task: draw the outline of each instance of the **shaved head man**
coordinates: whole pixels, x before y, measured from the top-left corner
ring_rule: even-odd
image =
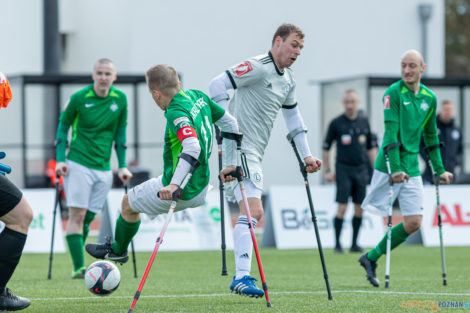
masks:
[[[404,82],[409,89],[415,92],[419,87],[422,73],[425,71],[426,67],[423,58],[422,54],[416,50],[407,50],[403,55],[401,61],[401,75]]]
[[[423,193],[423,183],[419,169],[418,156],[421,137],[423,137],[426,147],[438,146],[439,142],[436,124],[436,116],[437,98],[431,90],[421,83],[421,76],[426,67],[421,53],[415,50],[407,50],[401,58],[401,73],[402,79],[392,84],[386,91],[383,98],[383,104],[385,128],[383,142],[375,163],[370,192],[361,204],[364,209],[379,209],[386,217],[388,209],[389,174],[393,181],[393,197],[398,198],[404,221],[391,229],[391,249],[395,248],[405,241],[409,235],[419,230],[422,221]],[[366,277],[373,286],[378,287],[379,282],[376,276],[377,261],[386,252],[387,240],[387,234],[375,248],[364,254],[359,259],[359,263],[366,271]],[[429,152],[429,157],[442,184],[449,184],[453,178],[452,174],[444,169],[439,147]],[[385,160],[384,147],[397,143],[400,145],[389,150],[389,168]]]

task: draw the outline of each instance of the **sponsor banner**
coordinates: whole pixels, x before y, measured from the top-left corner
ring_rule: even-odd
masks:
[[[439,189],[440,193],[440,200],[442,224],[443,240],[445,246],[470,246],[470,201],[467,193],[469,189],[468,185],[443,186],[441,185]],[[425,186],[424,203],[424,213],[421,231],[424,245],[427,246],[440,246],[438,222],[438,213],[436,199],[436,191],[434,186]]]
[[[30,190],[22,190],[24,196],[32,208],[34,216],[29,228],[28,234],[24,249],[24,253],[49,253],[50,249],[52,233],[53,213],[53,208],[55,201],[55,189],[32,189]],[[57,206],[56,217],[54,247],[54,253],[65,253],[65,249],[64,236],[61,221],[60,208]],[[3,230],[4,224],[0,221],[0,231]]]
[[[207,193],[206,203],[202,206],[197,208],[191,208],[174,213],[166,231],[164,236],[163,242],[159,250],[168,251],[211,250],[216,250],[221,249],[221,236],[219,190],[213,189]],[[152,221],[146,214],[141,214],[141,224],[138,232],[134,238],[135,251],[153,251],[158,236],[168,215],[164,213]],[[108,205],[113,234],[114,234],[115,222],[119,214],[122,198],[125,193],[121,190],[111,190],[108,196]],[[230,215],[227,203],[225,203],[225,236],[227,249],[233,250],[233,241],[231,221]]]
[[[305,187],[301,186],[272,186],[269,191],[269,208],[266,213],[265,232],[262,243],[263,246],[275,246],[280,249],[310,248],[317,247],[317,243]],[[335,201],[335,186],[312,186],[311,191],[322,247],[332,248],[335,244],[333,220],[336,214],[337,208]],[[362,224],[358,240],[358,244],[364,247],[374,247],[384,235],[384,229],[382,217],[378,214],[373,214],[369,212],[364,212]],[[341,236],[341,243],[344,249],[351,247],[352,230],[351,221],[354,214],[353,204],[349,204],[344,221]]]

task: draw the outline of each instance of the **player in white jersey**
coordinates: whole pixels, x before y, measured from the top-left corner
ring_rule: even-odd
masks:
[[[295,93],[296,84],[292,71],[289,67],[295,62],[303,47],[304,39],[304,34],[300,28],[291,24],[282,24],[274,34],[270,51],[266,54],[251,58],[231,68],[213,79],[209,86],[211,98],[224,108],[229,108],[229,112],[237,119],[240,130],[243,134],[242,151],[246,158],[242,162],[242,166],[245,177],[245,187],[254,228],[263,215],[261,198],[263,187],[262,160],[276,116],[281,108],[289,132],[299,129],[306,130],[298,108]],[[229,289],[238,294],[258,297],[264,294],[262,290],[256,287],[254,278],[250,276],[252,249],[252,242],[241,194],[240,188],[234,180],[226,186],[228,198],[235,198],[240,208],[240,214],[234,230],[234,249],[236,269],[236,274]],[[307,141],[306,133],[302,131],[295,136],[294,140],[307,166],[307,172],[312,173],[318,171],[321,164],[317,158],[312,157]],[[229,96],[226,90],[230,89],[235,89],[233,97],[228,105]]]

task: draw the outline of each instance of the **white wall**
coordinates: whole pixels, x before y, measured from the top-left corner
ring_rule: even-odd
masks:
[[[116,62],[119,73],[142,73],[152,65],[160,63],[170,64],[183,74],[184,87],[206,90],[210,79],[232,65],[248,57],[267,52],[276,27],[283,22],[292,22],[302,27],[306,34],[305,45],[302,55],[293,66],[298,86],[297,95],[309,131],[309,141],[313,154],[321,155],[321,142],[319,88],[312,81],[362,74],[389,75],[399,75],[399,62],[401,54],[407,49],[414,48],[420,49],[420,26],[417,6],[422,0],[358,0],[308,1],[294,0],[288,1],[272,0],[255,1],[241,0],[234,2],[210,0],[197,1],[127,0],[61,0],[61,30],[67,34],[67,48],[63,65],[64,72],[90,73],[93,61],[101,57],[109,57]],[[19,29],[21,36],[12,35],[8,51],[1,50],[0,69],[7,73],[30,72],[40,72],[42,67],[42,20],[41,0],[5,2],[11,14],[7,14],[9,29]],[[283,121],[277,121],[265,159],[265,180],[268,185],[278,183],[288,184],[301,182],[293,154],[285,138],[286,130]],[[444,76],[444,0],[426,0],[435,7],[429,23],[429,43],[428,52],[429,76]],[[162,114],[154,107],[148,95],[143,104],[151,107],[154,123],[143,131],[160,141],[163,135]],[[159,155],[144,158],[155,164],[151,168],[162,168]],[[311,181],[319,181],[315,174]]]

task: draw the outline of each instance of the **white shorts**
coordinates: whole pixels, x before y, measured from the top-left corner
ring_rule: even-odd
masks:
[[[167,213],[169,211],[171,200],[161,200],[157,195],[158,191],[164,187],[162,181],[162,174],[157,178],[153,178],[142,183],[129,190],[128,197],[129,205],[133,211],[146,214],[152,219],[161,214]],[[210,186],[208,185],[196,196],[189,200],[179,200],[175,209],[175,212],[188,208],[193,208],[198,207],[204,204],[206,200],[206,195]]]
[[[398,197],[400,208],[403,216],[416,215],[423,215],[423,194],[424,192],[422,178],[420,175],[415,177],[410,177],[409,181],[393,185],[393,202]],[[362,203],[362,207],[366,210],[376,209],[381,211],[383,216],[387,216],[388,214],[389,196],[388,198],[389,191],[388,174],[375,170],[374,171],[372,179],[369,191],[370,191]]]
[[[243,160],[241,165],[244,178],[244,184],[246,196],[248,198],[256,198],[261,199],[263,188],[263,176],[261,162],[263,161],[254,155],[250,154],[246,154],[246,160]],[[225,184],[226,196],[228,201],[233,202],[236,200],[238,202],[242,201],[242,197],[241,192],[238,181],[236,180]]]
[[[104,171],[92,169],[72,161],[68,160],[66,162],[69,168],[69,172],[67,176],[64,176],[64,186],[66,197],[67,207],[83,208],[92,212],[97,213],[102,209],[106,200],[108,193],[112,186],[112,170]]]

